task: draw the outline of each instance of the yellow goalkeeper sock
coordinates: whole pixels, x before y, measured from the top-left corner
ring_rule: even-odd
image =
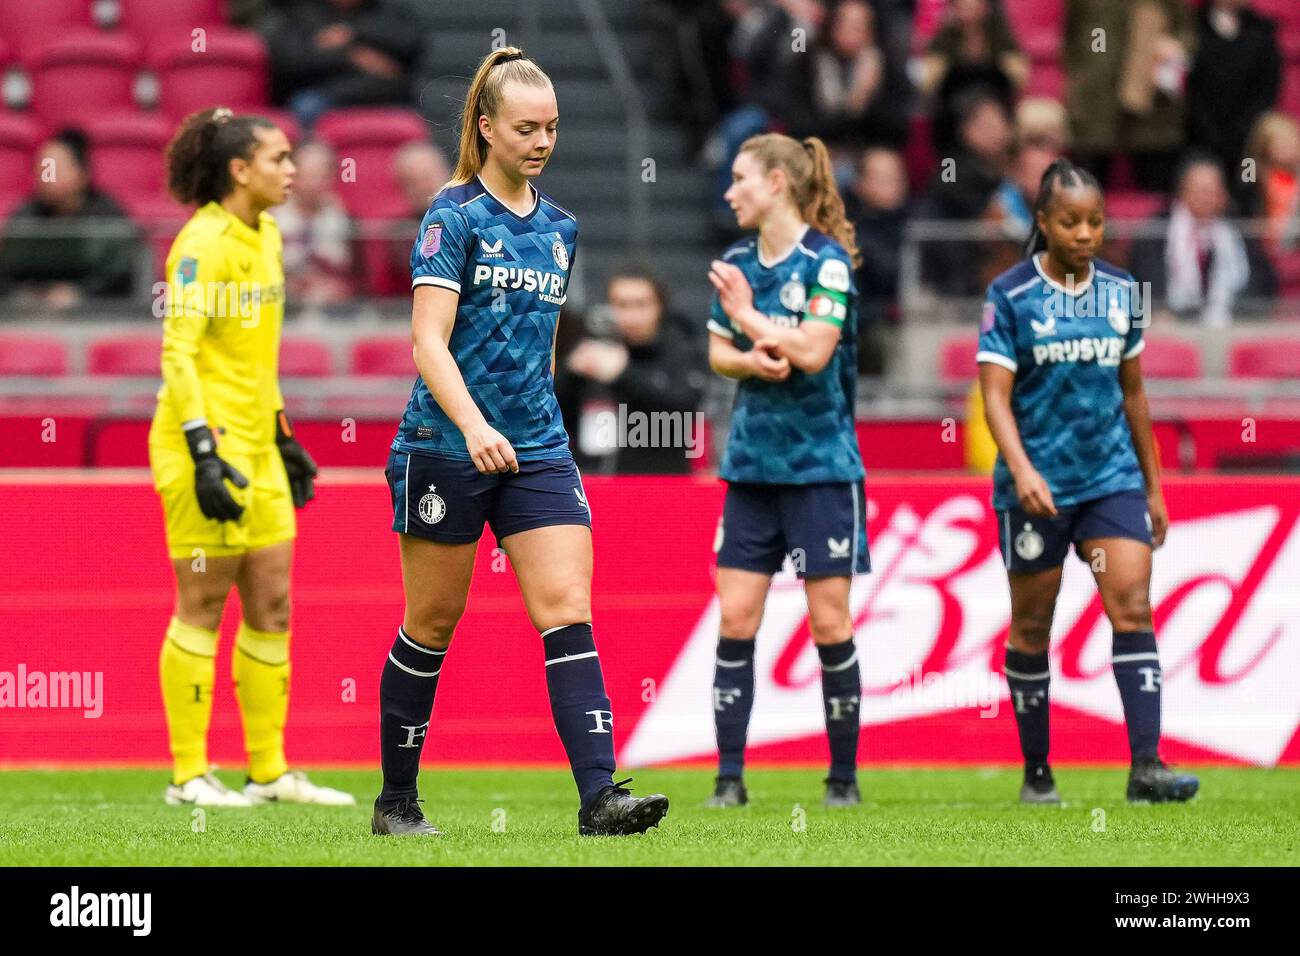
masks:
[[[290,666],[288,656],[289,633],[259,631],[240,621],[232,662],[232,674],[243,723],[246,748],[249,756],[249,776],[255,783],[267,783],[284,774],[288,770],[284,752],[284,731],[287,715]]]
[[[173,782],[179,784],[208,772],[207,735],[210,720],[218,636],[216,632],[185,623],[173,616],[169,623],[160,654],[159,671],[171,752],[174,764]]]

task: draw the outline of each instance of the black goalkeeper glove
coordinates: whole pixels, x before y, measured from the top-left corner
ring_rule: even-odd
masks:
[[[248,487],[248,479],[230,464],[217,455],[214,436],[210,428],[204,425],[191,428],[184,432],[190,452],[195,464],[195,492],[201,511],[207,518],[223,522],[238,520],[244,511],[244,507],[237,503],[224,483],[227,479],[238,488]]]
[[[288,476],[293,502],[296,508],[300,509],[315,496],[314,479],[318,472],[317,465],[300,443],[293,436],[292,430],[284,410],[279,410],[276,414],[276,443],[281,455]]]

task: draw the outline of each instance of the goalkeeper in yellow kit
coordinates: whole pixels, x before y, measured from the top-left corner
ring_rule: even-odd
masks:
[[[187,116],[166,152],[168,188],[180,202],[199,206],[173,243],[166,263],[167,294],[161,360],[163,382],[149,436],[149,452],[154,484],[162,500],[169,552],[177,579],[177,599],[160,655],[160,676],[174,767],[165,798],[170,805],[247,806],[271,801],[339,805],[355,803],[351,794],[318,786],[286,766],[283,741],[289,686],[289,584],[296,525],[294,509],[314,497],[315,463],[293,436],[278,383],[278,355],[285,300],[281,236],[267,209],[286,201],[295,171],[286,135],[269,120],[216,108]],[[248,781],[242,793],[229,789],[210,772],[206,749],[220,617],[232,586],[238,589],[243,611],[232,656],[232,670],[249,759]]]

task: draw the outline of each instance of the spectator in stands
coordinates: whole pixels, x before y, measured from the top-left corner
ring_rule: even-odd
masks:
[[[311,306],[329,307],[348,300],[357,292],[357,286],[352,239],[353,225],[334,187],[339,167],[329,146],[310,140],[296,148],[294,158],[297,171],[290,199],[274,214],[283,236],[286,285],[289,298]]]
[[[811,103],[799,102],[795,96],[796,59],[806,55],[808,46],[823,21],[826,9],[816,0],[725,0],[722,7],[732,21],[726,40],[732,75],[741,78],[730,93],[735,104],[711,135],[705,149],[709,164],[715,169],[717,178],[713,207],[715,226],[720,234],[735,234],[734,216],[723,197],[731,182],[731,166],[742,142],[777,125],[786,126],[792,118],[807,115],[812,109]]]
[[[855,276],[859,297],[859,370],[870,375],[883,372],[881,332],[881,323],[895,323],[897,319],[899,279],[904,228],[909,214],[907,172],[902,154],[888,148],[870,148],[861,156],[856,180],[844,196],[846,215],[854,224],[857,245],[863,260]]]
[[[427,210],[434,196],[442,187],[450,176],[447,161],[441,149],[428,142],[412,142],[405,144],[398,149],[394,159],[395,174],[411,217],[418,222]]]
[[[991,91],[999,97],[1006,109],[1010,110],[1016,93],[1029,77],[1029,61],[1021,50],[1000,10],[988,0],[950,0],[944,22],[929,43],[923,63],[920,85],[925,94],[933,98],[933,139],[939,153],[949,153],[957,144],[957,105],[965,93],[978,89]]]
[[[1016,148],[1039,147],[1061,154],[1069,150],[1071,143],[1069,128],[1069,118],[1063,104],[1054,99],[1046,97],[1025,97],[1017,104],[1014,121]]]
[[[1010,163],[1008,175],[999,185],[983,217],[985,222],[995,225],[1004,238],[1004,242],[990,242],[985,245],[981,262],[982,275],[990,279],[1011,268],[1024,258],[1024,245],[1035,225],[1034,205],[1037,200],[1042,178],[1050,164],[1061,156],[1060,152],[1049,147],[1026,145],[1017,149]]]
[[[1185,139],[1186,107],[1182,89],[1195,41],[1191,11],[1185,0],[1067,0],[1063,61],[1067,78],[1067,102],[1077,160],[1105,183],[1116,154],[1129,154],[1138,184],[1144,190],[1165,192],[1169,187]],[[1105,42],[1105,53],[1098,50],[1098,43]]]
[[[91,185],[87,139],[81,131],[67,128],[44,142],[38,150],[34,172],[35,192],[12,213],[0,243],[0,287],[17,295],[19,299],[57,310],[70,309],[88,297],[128,296],[132,290],[133,278],[141,249],[138,237],[119,205]]]
[[[407,103],[410,99],[410,71],[420,51],[422,38],[392,0],[296,0],[288,9],[269,14],[262,27],[271,55],[273,94],[276,102],[292,110],[304,128],[309,128],[322,113],[334,107]]]
[[[998,223],[1006,237],[1023,246],[1035,226],[1034,206],[1042,178],[1048,168],[1061,154],[1055,149],[1032,145],[1019,148],[1011,163],[1010,173],[997,188],[988,211],[988,218]]]
[[[999,96],[987,90],[977,89],[966,93],[956,106],[960,117],[959,148],[956,156],[943,162],[932,179],[922,203],[921,218],[966,221],[983,219],[1007,172],[1012,136],[1010,122]],[[987,284],[979,267],[985,252],[984,243],[953,240],[928,242],[922,251],[925,282],[937,291],[951,295],[977,295]]]
[[[796,101],[812,105],[810,112],[790,117],[789,130],[797,139],[811,134],[821,137],[833,151],[884,142],[901,147],[907,138],[906,77],[898,66],[889,61],[875,29],[875,14],[867,0],[840,0],[828,13],[824,27],[807,55],[796,60]]]
[[[417,234],[419,225],[433,198],[445,184],[450,174],[446,158],[442,150],[429,142],[411,142],[400,147],[394,157],[394,172],[406,204],[406,213],[402,222],[393,226],[391,237],[385,244],[385,268],[392,278],[378,283],[378,288],[407,289],[410,283],[411,236]]]
[[[1234,308],[1245,298],[1272,296],[1275,282],[1272,270],[1257,243],[1245,238],[1236,225],[1227,218],[1230,199],[1217,158],[1195,154],[1186,160],[1178,175],[1175,197],[1169,212],[1167,235],[1162,239],[1136,241],[1130,259],[1130,270],[1140,282],[1150,283],[1151,297],[1181,319],[1198,319],[1211,326],[1225,326],[1232,321]]]
[[[557,366],[556,389],[575,446],[574,455],[580,466],[603,472],[666,474],[690,472],[692,460],[687,454],[704,453],[702,427],[697,413],[706,383],[703,337],[685,318],[671,310],[665,287],[655,274],[636,265],[618,269],[609,282],[607,294],[613,321],[609,335],[580,339]],[[611,425],[622,420],[635,426],[638,412],[651,422],[677,421],[679,445],[648,447],[630,430],[623,436]]]
[[[1258,117],[1273,107],[1279,91],[1282,64],[1273,22],[1250,10],[1250,0],[1212,0],[1196,12],[1197,54],[1187,82],[1191,145],[1219,159],[1232,192],[1241,200],[1247,196],[1240,163],[1249,133]]]
[[[1245,158],[1253,163],[1249,178],[1248,212],[1263,221],[1265,228],[1265,245],[1270,255],[1280,255],[1295,250],[1300,231],[1300,126],[1293,117],[1280,112],[1268,112],[1258,118],[1246,149]]]

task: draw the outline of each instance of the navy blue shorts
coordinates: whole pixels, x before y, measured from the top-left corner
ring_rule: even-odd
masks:
[[[1128,490],[1058,509],[1057,517],[1037,517],[1029,515],[1018,507],[997,512],[1000,548],[1007,570],[1013,572],[1034,572],[1062,566],[1072,542],[1081,560],[1090,560],[1082,553],[1081,542],[1101,538],[1129,538],[1153,545],[1152,526],[1145,495],[1142,491]]]
[[[520,461],[518,473],[481,474],[472,462],[392,450],[385,472],[394,508],[393,530],[436,541],[465,544],[480,539],[486,521],[498,540],[512,534],[544,526],[574,524],[591,527],[590,513],[578,470],[571,456],[558,459]]]
[[[860,481],[791,485],[729,483],[714,545],[718,566],[771,574],[780,570],[788,553],[798,577],[869,573],[870,563],[867,542],[864,483]]]

